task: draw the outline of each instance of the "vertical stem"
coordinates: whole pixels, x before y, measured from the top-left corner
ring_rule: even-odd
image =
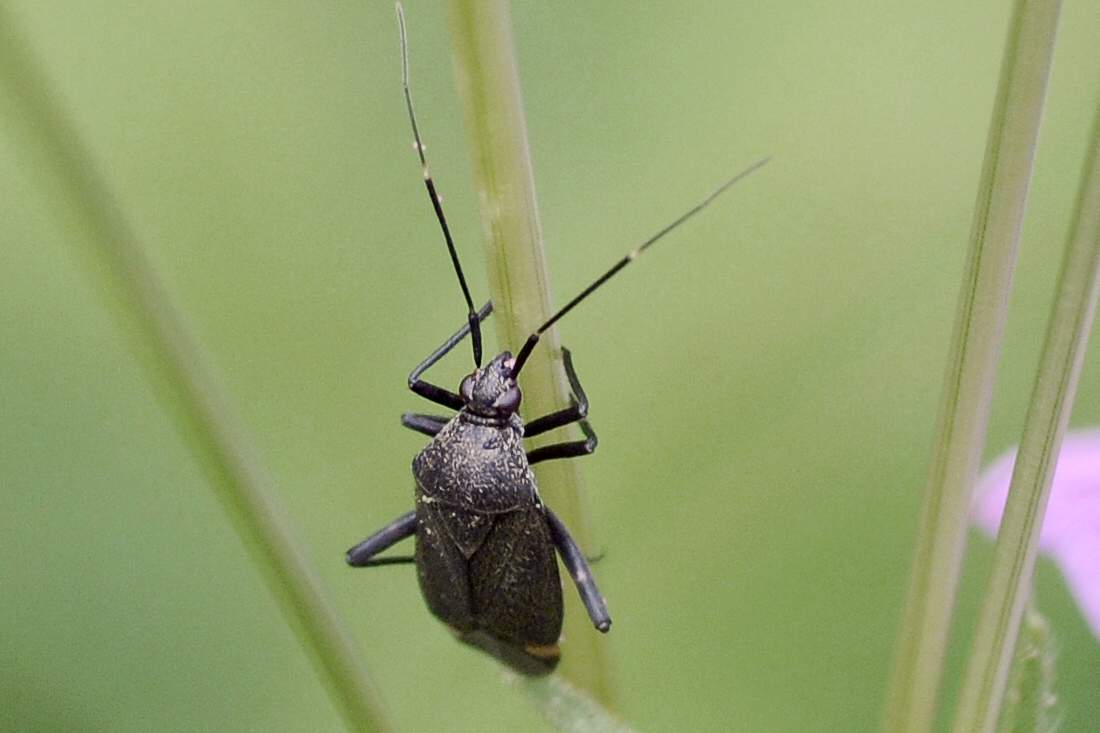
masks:
[[[389,731],[380,698],[306,553],[295,541],[264,466],[260,463],[190,329],[145,255],[139,239],[124,216],[86,145],[12,22],[11,15],[0,6],[0,78],[14,89],[17,102],[40,142],[40,163],[56,177],[63,197],[83,223],[88,235],[74,240],[74,246],[90,246],[94,264],[90,269],[104,280],[118,320],[144,364],[165,405],[183,433],[253,561],[314,664],[324,686],[351,731]]]
[[[1034,153],[1040,123],[1061,0],[1016,0],[1008,35],[980,184],[966,267],[938,420],[938,438],[934,447],[913,568],[883,729],[889,733],[929,731],[934,721],[949,628],[965,544],[971,491],[983,451],[990,401]]]
[[[1100,115],[1099,111],[1078,199],[1073,230],[1062,265],[1059,285],[996,545],[993,566],[962,689],[954,731],[961,733],[992,731],[996,724],[1021,620],[1028,599],[1037,548],[1054,470],[1071,410],[1095,309],[1100,278]]]
[[[451,0],[451,16],[458,88],[462,103],[485,236],[486,255],[498,337],[515,351],[551,313],[549,281],[543,248],[508,3],[504,0]],[[575,594],[567,591],[562,674],[606,706],[612,708],[612,692],[605,640],[594,631]],[[545,335],[524,368],[521,379],[526,417],[542,415],[568,406],[568,389],[561,363],[559,343],[555,329]],[[591,546],[581,507],[578,472],[574,461],[553,461],[537,466],[540,492],[564,521],[583,548]],[[541,439],[540,444],[563,439],[561,431],[554,431]]]

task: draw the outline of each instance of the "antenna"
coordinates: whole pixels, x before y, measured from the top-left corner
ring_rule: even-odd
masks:
[[[517,376],[543,333],[652,245],[708,206],[711,202],[737,182],[766,164],[770,160],[770,156],[754,163],[725,182],[692,208],[667,225],[622,258],[570,301],[529,336],[514,361],[512,368],[513,377]]]
[[[425,147],[422,142],[414,111],[409,84],[409,69],[406,27],[402,3],[398,0],[396,10],[399,26],[402,67],[402,83],[406,105],[414,137],[414,143],[422,168],[423,177],[428,194],[445,239],[450,257],[467,305],[475,366],[480,368],[482,361],[482,346],[480,326],[472,299],[441,204],[441,199],[436,190],[425,156]]]

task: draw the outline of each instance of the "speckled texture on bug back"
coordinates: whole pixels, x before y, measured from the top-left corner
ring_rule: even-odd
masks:
[[[416,557],[420,587],[431,612],[453,628],[460,638],[529,674],[545,674],[558,662],[556,645],[561,629],[561,586],[552,542],[533,475],[524,453],[522,421],[514,415],[501,425],[461,411],[414,459],[417,522]]]

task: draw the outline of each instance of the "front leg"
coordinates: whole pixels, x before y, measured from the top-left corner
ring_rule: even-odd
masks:
[[[545,514],[553,541],[576,586],[582,601],[595,628],[605,634],[611,626],[611,620],[604,600],[598,589],[585,556],[570,535],[562,522],[549,508],[544,506]]]
[[[461,409],[464,405],[462,398],[455,393],[421,379],[424,373],[450,351],[469,334],[473,323],[479,323],[487,319],[492,312],[492,304],[490,300],[476,314],[472,315],[470,321],[449,337],[423,361],[415,367],[408,377],[408,385],[410,389],[419,395],[435,403],[457,410]]]
[[[346,554],[346,562],[353,567],[362,567],[395,564],[406,564],[416,561],[411,557],[398,557],[374,559],[374,556],[382,552],[398,542],[416,533],[417,524],[416,511],[410,511],[348,550]]]
[[[564,367],[572,392],[573,404],[569,407],[534,420],[525,425],[524,437],[532,437],[573,422],[578,422],[585,440],[564,442],[541,447],[528,452],[527,457],[530,465],[547,460],[584,456],[594,452],[598,444],[597,436],[586,418],[589,407],[588,399],[581,385],[572,362],[571,351],[562,347]]]
[[[589,407],[588,399],[580,383],[572,362],[571,352],[563,346],[562,350],[564,367],[573,395],[573,404],[569,407],[530,421],[525,426],[524,437],[533,437],[558,427],[581,420],[587,416]]]

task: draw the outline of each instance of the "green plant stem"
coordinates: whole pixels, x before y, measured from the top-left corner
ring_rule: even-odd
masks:
[[[451,21],[458,87],[463,109],[486,243],[486,255],[498,337],[515,351],[551,313],[549,282],[541,236],[508,4],[505,0],[451,0]],[[605,638],[595,632],[575,594],[567,592],[562,674],[606,707],[614,707]],[[568,406],[568,394],[556,329],[546,333],[524,368],[520,381],[524,394],[523,411],[526,416],[543,415]],[[536,466],[541,494],[567,524],[582,548],[592,547],[581,507],[578,472],[574,461],[553,461]],[[563,440],[561,430],[542,436],[539,444]]]
[[[575,688],[558,674],[539,678],[523,678],[519,682],[532,701],[546,718],[559,730],[565,733],[634,733],[634,729],[626,725],[583,692]]]
[[[956,733],[993,731],[996,724],[1022,616],[1027,603],[1039,537],[1062,440],[1068,422],[1094,314],[1100,282],[1100,110],[1098,115],[1078,198],[1073,227],[1062,266],[1059,285],[995,549],[994,562],[962,688],[954,729]]]
[[[1034,594],[1032,590],[1016,646],[1009,681],[997,726],[997,733],[1053,733],[1057,730],[1059,719],[1058,700],[1054,691],[1055,643],[1049,623],[1035,607]]]
[[[73,239],[74,246],[90,248],[90,272],[104,280],[105,290],[122,327],[148,371],[161,398],[185,436],[250,555],[314,663],[326,689],[350,729],[358,731],[389,731],[380,699],[316,572],[295,540],[277,502],[271,480],[257,458],[183,317],[148,261],[139,240],[111,192],[90,151],[12,21],[11,13],[0,6],[0,73],[13,91],[16,100],[38,139],[36,163],[55,177],[60,190],[89,235]]]
[[[1060,0],[1017,0],[1014,6],[986,150],[966,266],[938,420],[938,430],[919,528],[913,570],[899,638],[883,729],[889,733],[917,733],[930,730],[934,722],[948,634],[966,538],[971,491],[981,459],[1008,298],[1047,83],[1060,4]]]

